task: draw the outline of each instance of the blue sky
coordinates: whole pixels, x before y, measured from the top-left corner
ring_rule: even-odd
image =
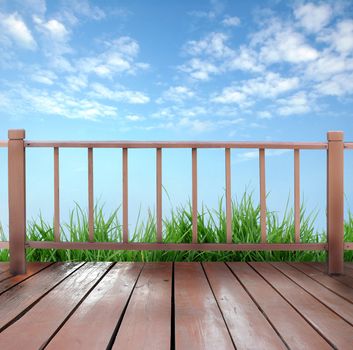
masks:
[[[25,128],[28,139],[157,140],[261,140],[325,141],[327,130],[344,130],[346,140],[353,140],[353,4],[349,1],[196,1],[90,1],[0,0],[0,139],[6,139],[8,128]],[[28,217],[36,216],[40,209],[49,218],[52,214],[52,150],[32,150],[28,151],[27,171]],[[155,174],[154,151],[131,151],[130,164],[130,209],[133,222],[141,203],[143,212],[154,207]],[[86,205],[87,157],[84,151],[64,150],[61,155],[62,218],[66,215],[74,200]],[[111,209],[121,202],[121,153],[117,150],[95,151],[95,195]],[[269,152],[267,159],[269,202],[270,209],[281,211],[292,192],[292,152]],[[302,155],[302,193],[310,208],[318,208],[323,224],[325,193],[325,152],[309,151]],[[190,195],[190,151],[165,151],[164,168],[164,182],[173,204],[185,202]],[[200,200],[213,207],[224,190],[224,154],[220,151],[201,151],[199,156],[200,176]],[[232,152],[233,194],[241,194],[247,186],[258,197],[258,159],[256,150]],[[6,181],[0,183],[0,220],[7,221]],[[0,152],[0,178],[6,180],[6,152],[3,148]],[[347,153],[347,178],[352,176],[353,156]],[[352,202],[352,184],[346,180],[347,201]]]

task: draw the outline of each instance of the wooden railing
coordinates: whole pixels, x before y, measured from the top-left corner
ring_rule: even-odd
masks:
[[[26,268],[25,249],[29,247],[44,249],[107,249],[130,250],[203,250],[234,251],[267,250],[299,251],[306,250],[328,250],[328,273],[343,273],[343,249],[353,250],[353,243],[344,243],[344,203],[343,182],[344,170],[343,165],[344,149],[353,149],[353,143],[343,143],[343,132],[335,131],[327,132],[327,142],[139,142],[122,141],[102,142],[31,141],[25,140],[25,130],[9,130],[9,142],[0,142],[0,147],[8,147],[9,228],[9,242],[0,242],[0,248],[10,248],[10,268],[13,273],[24,273]],[[168,148],[191,148],[192,160],[192,243],[163,242],[162,223],[162,150]],[[233,243],[231,187],[231,149],[244,149],[246,148],[259,149],[260,210],[261,243]],[[221,148],[225,150],[226,237],[226,243],[198,243],[198,234],[197,221],[198,217],[197,150],[201,148]],[[59,156],[60,148],[86,148],[88,160],[88,242],[69,242],[60,240],[60,202],[59,179]],[[94,206],[93,153],[95,148],[115,148],[122,149],[122,218],[122,242],[96,242],[94,235]],[[26,241],[26,194],[25,153],[27,147],[44,147],[53,149],[54,167],[54,241]],[[267,149],[293,149],[294,169],[294,213],[295,243],[267,243],[266,207],[266,182],[265,157]],[[134,148],[156,148],[156,243],[129,242],[128,219],[128,150]],[[300,150],[327,150],[327,243],[300,243]]]

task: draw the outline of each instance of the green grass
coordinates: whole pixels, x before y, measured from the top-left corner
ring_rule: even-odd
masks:
[[[194,261],[325,261],[326,253],[322,251],[282,252],[277,251],[269,252],[211,252],[189,251],[121,251],[77,250],[51,250],[27,249],[27,261]],[[233,240],[237,243],[260,243],[260,227],[259,223],[260,211],[259,205],[255,205],[251,194],[245,193],[241,200],[233,202]],[[220,243],[226,241],[225,216],[222,198],[216,211],[203,206],[200,210],[198,220],[199,243]],[[192,238],[192,224],[191,205],[184,206],[173,209],[169,218],[164,219],[164,242],[185,243],[190,243]],[[282,218],[275,212],[267,212],[268,241],[272,243],[294,243],[294,219],[293,210],[287,207]],[[122,237],[122,228],[118,218],[119,208],[106,217],[104,213],[104,207],[96,205],[95,210],[95,240],[103,242],[120,242]],[[77,204],[70,214],[69,222],[62,224],[61,229],[62,240],[80,242],[88,240],[88,222],[86,212]],[[315,212],[307,213],[302,204],[301,211],[301,242],[309,243],[326,242],[326,232],[318,232],[313,228],[317,216]],[[145,221],[139,220],[130,239],[134,242],[155,242],[156,232],[156,222],[154,214],[149,212]],[[40,241],[54,241],[53,224],[46,222],[40,215],[37,220],[28,223],[27,232],[27,240]],[[350,212],[348,219],[345,223],[345,241],[353,242],[353,216]],[[0,250],[0,261],[8,261],[8,250]],[[345,252],[345,260],[353,261],[353,251]],[[0,224],[0,240],[5,238]]]

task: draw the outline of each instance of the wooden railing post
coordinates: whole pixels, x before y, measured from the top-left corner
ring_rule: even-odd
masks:
[[[26,200],[25,177],[25,145],[24,147],[25,130],[9,130],[8,135],[8,187],[9,209],[9,240],[10,262],[10,271],[14,274],[24,274],[26,270],[25,243],[26,237]]]
[[[328,146],[327,153],[327,229],[328,251],[328,274],[342,274],[344,271],[344,187],[344,153],[343,132],[339,131],[332,131],[327,133]]]

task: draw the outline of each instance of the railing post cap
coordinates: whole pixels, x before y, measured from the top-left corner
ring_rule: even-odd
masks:
[[[343,141],[344,132],[342,131],[329,131],[327,134],[327,140],[330,141]]]
[[[25,139],[25,130],[23,129],[12,129],[8,130],[8,138],[11,140],[21,140]]]

